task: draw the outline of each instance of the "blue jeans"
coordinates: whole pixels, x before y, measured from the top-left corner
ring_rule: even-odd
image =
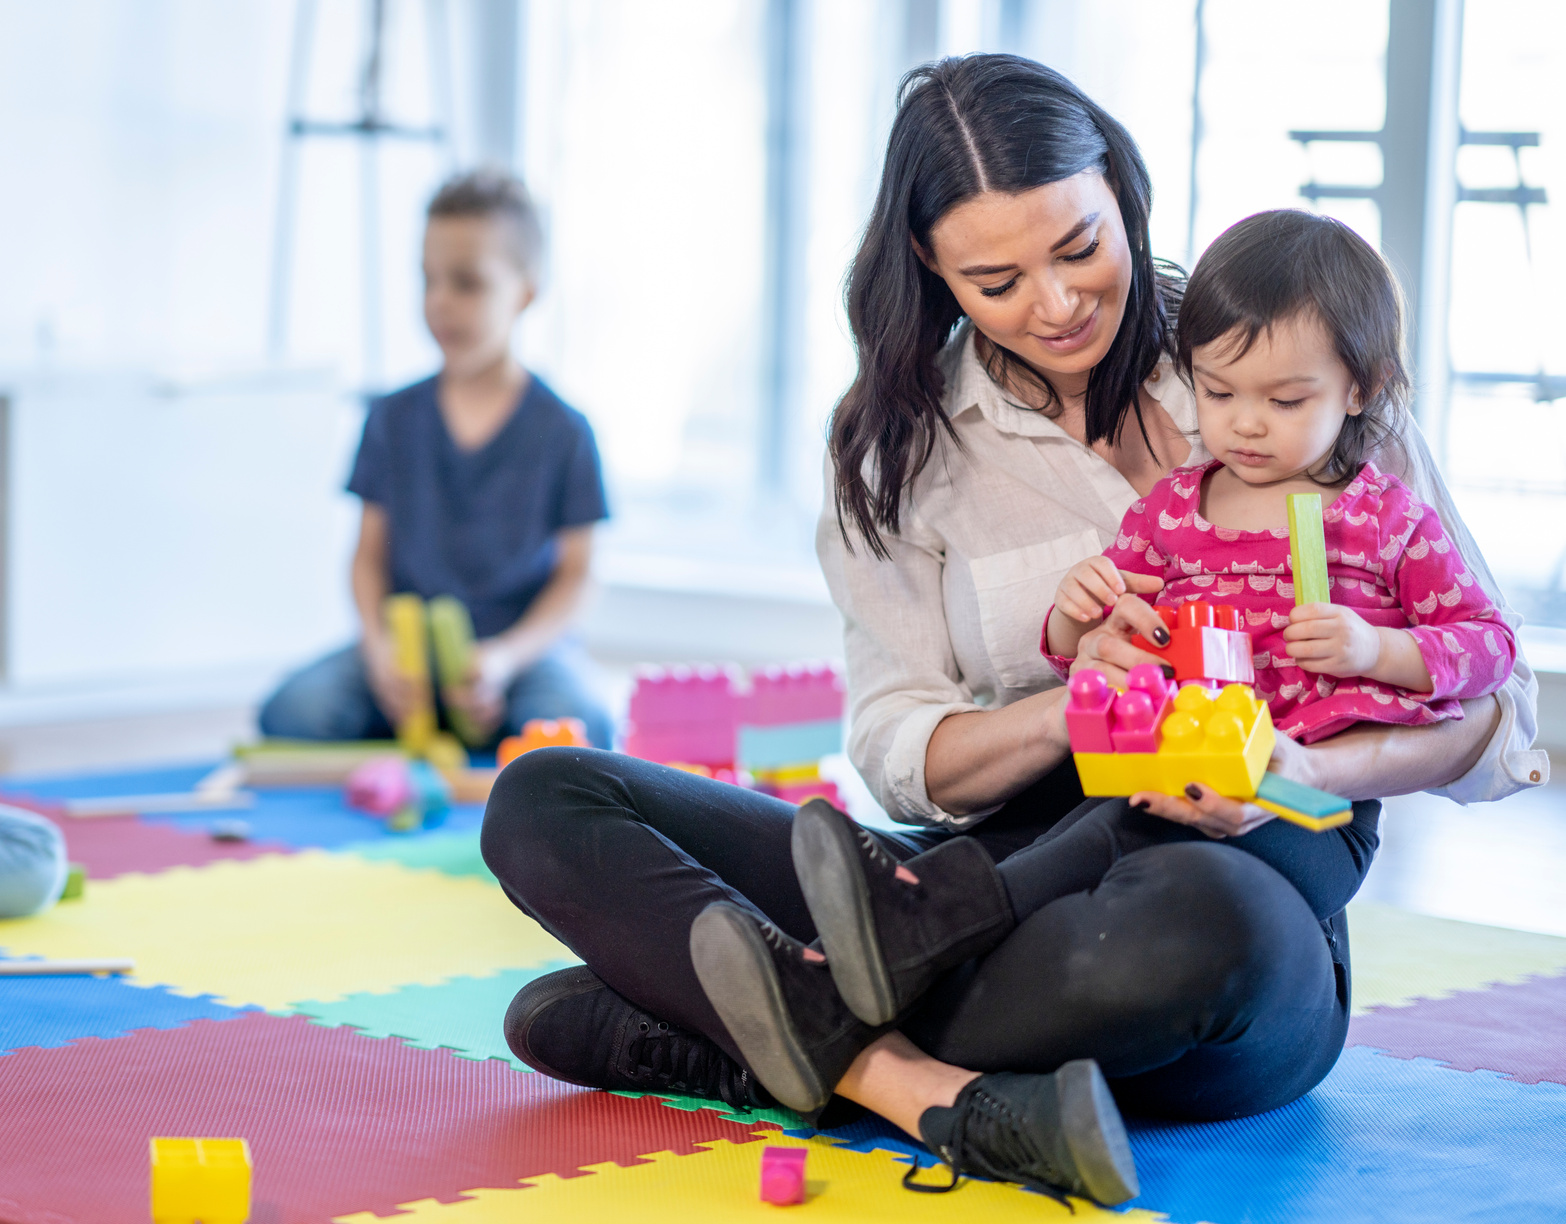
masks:
[[[65,884],[68,868],[64,839],[56,826],[41,816],[0,804],[0,918],[24,917],[46,908],[57,900]]]
[[[346,740],[387,738],[395,732],[377,704],[368,683],[367,670],[359,646],[355,644],[328,655],[289,676],[263,705],[258,722],[264,736],[317,740]],[[605,748],[612,747],[612,724],[607,712],[587,682],[588,662],[579,647],[561,643],[515,679],[506,693],[504,719],[494,738],[517,733],[529,719],[578,718],[585,724],[592,745]]]

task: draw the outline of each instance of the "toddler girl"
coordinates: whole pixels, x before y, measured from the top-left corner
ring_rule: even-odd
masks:
[[[1465,565],[1434,511],[1368,455],[1405,428],[1408,379],[1402,363],[1398,295],[1388,265],[1363,240],[1338,221],[1298,211],[1274,211],[1247,218],[1220,235],[1193,272],[1179,318],[1179,362],[1195,390],[1201,440],[1213,459],[1173,471],[1127,511],[1114,544],[1103,555],[1076,564],[1061,584],[1046,626],[1048,653],[1063,678],[1083,636],[1127,587],[1125,574],[1148,575],[1163,581],[1156,602],[1173,606],[1195,599],[1238,606],[1252,637],[1257,694],[1267,701],[1278,730],[1308,744],[1359,722],[1425,724],[1463,716],[1458,700],[1494,693],[1510,675],[1515,657],[1514,636]],[[1294,606],[1286,497],[1321,492],[1332,603]]]

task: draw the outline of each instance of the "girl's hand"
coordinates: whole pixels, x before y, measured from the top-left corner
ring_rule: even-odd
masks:
[[[1106,556],[1098,555],[1077,563],[1067,574],[1058,587],[1055,603],[1057,609],[1074,620],[1087,624],[1100,620],[1106,609],[1114,606],[1120,597],[1129,592],[1152,594],[1163,588],[1162,580],[1150,575],[1118,570]]]
[[[1187,789],[1185,798],[1169,796],[1154,792],[1142,792],[1131,796],[1131,802],[1163,818],[1195,827],[1212,839],[1240,836],[1276,818],[1275,814],[1255,804],[1223,797],[1203,784],[1193,783]],[[1298,744],[1286,735],[1278,734],[1268,770],[1283,777],[1309,785],[1315,785],[1312,768],[1311,750]]]
[[[1287,653],[1304,671],[1340,677],[1370,676],[1376,671],[1381,658],[1381,637],[1377,630],[1351,609],[1340,605],[1318,603],[1294,607],[1290,613],[1290,622],[1283,632]]]
[[[1126,687],[1128,670],[1140,663],[1164,664],[1159,657],[1132,645],[1130,638],[1139,633],[1146,639],[1165,646],[1169,640],[1168,632],[1158,614],[1137,594],[1127,593],[1119,597],[1102,625],[1086,633],[1080,640],[1072,672],[1088,667],[1101,671],[1112,687]],[[1161,580],[1142,575],[1126,574],[1127,579],[1140,578],[1162,585]]]

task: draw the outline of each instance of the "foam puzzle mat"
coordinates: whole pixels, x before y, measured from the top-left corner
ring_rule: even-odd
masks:
[[[1068,1208],[1013,1186],[968,1180],[952,1195],[909,1194],[899,1181],[915,1159],[933,1181],[946,1176],[920,1144],[875,1117],[817,1132],[785,1110],[738,1112],[710,1101],[591,1092],[532,1073],[505,1048],[500,1021],[509,998],[531,978],[573,962],[569,952],[510,905],[478,856],[479,808],[457,809],[443,829],[396,836],[325,790],[267,792],[247,818],[255,839],[237,847],[212,842],[206,815],[73,821],[59,816],[59,799],[185,789],[206,771],[194,768],[18,784],[22,800],[58,821],[89,877],[86,896],[33,919],[0,922],[0,946],[8,956],[134,956],[132,978],[0,979],[0,1224],[141,1224],[148,1219],[147,1139],[153,1135],[245,1136],[255,1156],[253,1224],[367,1224],[386,1219],[448,1224],[536,1220],[678,1222],[777,1218],[780,1210],[823,1221],[1122,1219],[1190,1224],[1402,1224],[1472,1220],[1519,1224],[1566,1219],[1566,939],[1436,919],[1367,904],[1351,906],[1355,1004],[1347,1047],[1335,1070],[1306,1098],[1260,1117],[1202,1126],[1129,1120],[1143,1194],[1116,1212],[1077,1200]],[[807,1202],[786,1210],[758,1202],[758,1167],[766,1144],[808,1146]]]

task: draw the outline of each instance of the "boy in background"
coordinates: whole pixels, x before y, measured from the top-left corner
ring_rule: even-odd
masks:
[[[398,669],[381,609],[388,594],[452,595],[469,609],[477,638],[468,680],[439,694],[447,709],[460,709],[492,738],[517,731],[529,718],[581,718],[595,747],[610,747],[610,719],[585,682],[581,651],[565,639],[589,579],[593,525],[608,516],[598,456],[590,424],[512,356],[511,338],[517,320],[535,298],[542,252],[542,228],[522,183],[505,175],[481,171],[452,178],[429,204],[423,255],[425,320],[444,358],[440,374],[372,402],[348,489],[363,500],[360,534],[351,569],[352,592],[362,625],[361,641],[295,672],[265,704],[258,720],[265,735],[331,740],[390,736],[415,696]]]

